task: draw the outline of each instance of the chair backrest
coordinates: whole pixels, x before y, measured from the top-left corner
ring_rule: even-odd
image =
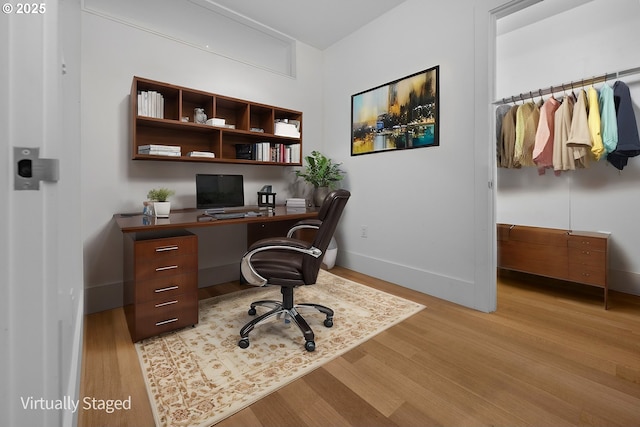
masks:
[[[329,193],[325,198],[318,214],[318,218],[322,223],[317,231],[313,242],[313,246],[321,250],[323,255],[318,258],[310,256],[305,256],[303,262],[303,276],[305,283],[310,284],[315,283],[324,255],[337,227],[337,225],[347,202],[351,195],[349,191],[340,188]]]

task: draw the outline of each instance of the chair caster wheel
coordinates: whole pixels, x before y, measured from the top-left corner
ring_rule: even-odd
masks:
[[[239,340],[238,345],[240,348],[245,349],[249,347],[249,340],[245,338]]]
[[[252,307],[248,310],[248,314],[251,315],[256,315],[257,312],[255,308],[253,307]]]
[[[315,349],[315,342],[313,341],[307,341],[305,344],[305,349],[310,352],[314,351]]]
[[[325,327],[330,328],[333,326],[333,320],[331,319],[325,319],[324,322]]]

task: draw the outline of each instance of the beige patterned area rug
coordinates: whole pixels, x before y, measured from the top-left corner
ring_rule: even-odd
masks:
[[[285,324],[282,319],[259,325],[250,333],[250,345],[246,350],[238,347],[239,329],[252,318],[247,312],[251,302],[262,299],[281,299],[279,287],[254,288],[200,301],[200,318],[198,326],[138,342],[136,346],[157,426],[210,426],[216,423],[360,344],[393,325],[420,311],[424,306],[339,277],[322,270],[316,285],[296,288],[295,302],[316,302],[331,307],[335,311],[333,328],[326,328],[323,324],[325,316],[313,310],[300,311],[315,333],[316,350],[308,353],[304,348],[304,337],[293,323]],[[258,308],[258,315],[264,312],[265,308]]]

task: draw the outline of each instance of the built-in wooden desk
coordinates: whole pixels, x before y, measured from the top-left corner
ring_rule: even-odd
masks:
[[[287,210],[285,206],[276,206],[270,214],[265,211],[265,215],[256,217],[249,217],[217,220],[204,214],[204,210],[198,209],[190,209],[172,210],[170,214],[169,218],[157,218],[140,214],[115,214],[114,218],[117,224],[123,233],[128,233],[193,228],[216,226],[235,224],[253,224],[278,223],[296,221],[307,218],[313,218],[317,216],[317,208],[309,208],[302,212],[292,212]],[[259,207],[246,207],[245,211],[259,211]],[[234,213],[242,209],[233,209]]]
[[[169,218],[158,218],[135,214],[115,214],[114,219],[124,235],[124,308],[131,337],[134,342],[162,333],[198,323],[198,302],[197,298],[198,270],[197,236],[187,229],[238,224],[247,224],[247,245],[264,237],[285,236],[290,227],[300,220],[317,217],[317,209],[308,209],[303,212],[290,212],[283,206],[278,206],[270,212],[265,211],[263,216],[226,219],[215,219],[204,214],[204,210],[188,209],[171,211]],[[258,211],[258,207],[246,209],[250,211]]]

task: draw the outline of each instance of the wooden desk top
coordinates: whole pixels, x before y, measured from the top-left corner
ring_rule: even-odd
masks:
[[[222,225],[242,224],[313,218],[317,216],[318,212],[318,208],[307,208],[305,212],[287,212],[286,206],[276,206],[272,214],[268,215],[266,213],[262,216],[227,219],[216,219],[204,214],[204,210],[200,209],[191,209],[171,210],[169,218],[158,218],[151,216],[145,216],[141,213],[137,214],[114,214],[114,218],[117,224],[123,233],[141,232],[176,229],[206,227]],[[246,211],[258,211],[258,207],[254,208],[247,208]]]

